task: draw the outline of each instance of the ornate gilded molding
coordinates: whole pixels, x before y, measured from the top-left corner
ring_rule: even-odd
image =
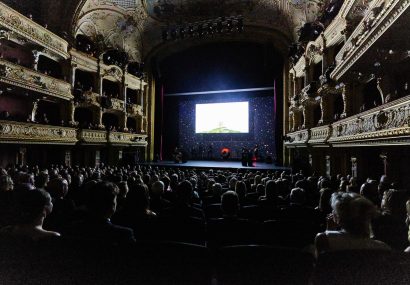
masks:
[[[83,101],[76,102],[76,106],[83,107],[93,106],[100,107],[101,96],[98,94],[93,92],[87,91],[86,90],[83,94]]]
[[[0,25],[12,31],[17,34],[26,39],[42,46],[65,59],[69,59],[68,48],[68,42],[54,34],[50,31],[26,17],[4,4],[5,3],[0,2]]]
[[[41,73],[21,66],[4,60],[0,58],[0,81],[12,85],[17,86],[45,94],[64,99],[69,100],[74,98],[71,92],[71,85],[65,81],[57,79]]]
[[[98,72],[98,60],[95,58],[89,55],[71,48],[70,52],[71,58],[71,62],[72,66],[73,64],[77,65],[76,67],[82,70],[93,72]]]
[[[71,145],[77,143],[77,137],[76,130],[72,128],[54,126],[10,121],[5,121],[1,120],[0,123],[0,143],[14,143],[35,144],[39,143],[44,144],[66,144]]]
[[[97,130],[80,129],[78,132],[77,136],[79,141],[83,143],[92,144],[102,144],[107,143],[107,132],[104,130]]]
[[[285,142],[285,145],[306,145],[310,138],[310,130],[306,129],[298,131],[295,132],[289,133],[286,135],[291,139],[287,142]]]
[[[133,104],[127,104],[127,112],[129,116],[143,116],[142,106],[141,105]]]
[[[123,71],[117,66],[113,65],[107,66],[103,64],[101,64],[100,67],[100,75],[105,78],[109,78],[115,81],[122,82],[123,80]]]
[[[114,98],[111,99],[112,105],[111,109],[119,111],[124,112],[125,108],[125,104],[123,100],[118,99]]]
[[[134,134],[118,132],[109,132],[108,135],[108,142],[112,144],[128,145],[141,146],[147,146],[148,143],[146,139],[147,139],[147,135]]]
[[[342,77],[358,60],[380,37],[385,31],[391,27],[394,23],[410,5],[410,0],[391,0],[387,1],[375,1],[375,5],[371,7],[371,11],[364,17],[354,31],[336,57],[337,66],[330,76],[336,80],[340,80]]]
[[[325,125],[327,126],[323,126],[312,128],[311,131],[311,136],[308,142],[310,144],[322,144],[327,142],[327,141],[330,137],[332,133],[332,127],[329,125]]]

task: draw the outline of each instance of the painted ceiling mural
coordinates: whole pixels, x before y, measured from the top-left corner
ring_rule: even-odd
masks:
[[[238,15],[243,16],[245,26],[262,27],[284,34],[291,43],[296,39],[298,30],[304,23],[314,21],[326,3],[332,0],[83,0],[80,12],[74,21],[74,35],[83,34],[95,40],[102,39],[106,48],[116,48],[126,51],[132,60],[139,61],[153,48],[161,44],[161,29],[171,25]]]

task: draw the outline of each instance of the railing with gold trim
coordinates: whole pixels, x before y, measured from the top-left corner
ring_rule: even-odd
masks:
[[[108,142],[112,144],[133,145],[143,146],[147,146],[148,142],[146,141],[147,135],[135,134],[119,132],[109,132],[108,135]]]
[[[330,125],[326,125],[324,126],[316,127],[311,129],[311,133],[309,141],[308,140],[309,144],[317,144],[326,143],[329,138],[331,135],[332,131],[332,127]]]
[[[0,25],[12,31],[26,39],[42,46],[62,57],[65,59],[69,58],[68,49],[68,42],[61,38],[56,35],[42,26],[38,24],[1,2],[0,3]]]
[[[142,106],[141,105],[133,104],[127,104],[127,113],[131,116],[142,116],[143,114],[142,110]]]
[[[306,129],[305,129],[294,132],[286,134],[290,139],[289,141],[285,142],[285,145],[299,145],[306,144],[310,138],[310,130]]]
[[[32,90],[38,92],[67,100],[73,99],[73,95],[71,93],[71,85],[65,81],[57,79],[41,73],[4,60],[0,58],[0,81],[8,84],[13,85]]]
[[[328,126],[324,126],[292,132],[286,135],[291,139],[284,145],[305,144],[313,145],[326,143],[331,144],[346,144],[362,142],[370,142],[375,143],[390,140],[394,140],[397,142],[401,140],[410,138],[410,95],[404,97],[358,114],[338,121]]]
[[[31,143],[54,144],[75,144],[77,141],[77,137],[76,130],[73,128],[55,126],[11,121],[1,120],[0,123],[0,143]]]
[[[85,129],[81,129],[79,130],[78,131],[78,140],[83,143],[92,144],[100,144],[107,143],[107,132],[104,130],[95,130]]]
[[[373,6],[371,8],[372,12],[369,13],[363,18],[336,57],[337,66],[331,75],[335,80],[339,80],[358,60],[380,37],[402,14],[406,9],[410,7],[410,0],[391,0],[387,1],[383,0],[379,0],[374,2]]]
[[[405,137],[410,136],[410,96],[404,97],[386,104],[372,109],[357,115],[352,116],[332,124],[333,130],[332,135],[329,140],[330,143],[339,143],[349,141],[373,140],[391,138]]]
[[[125,107],[124,103],[125,104],[123,100],[118,99],[114,98],[111,99],[112,105],[111,109],[112,109],[124,112]]]

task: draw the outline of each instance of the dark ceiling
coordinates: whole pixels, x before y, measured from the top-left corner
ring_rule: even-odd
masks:
[[[159,76],[164,87],[165,93],[172,93],[205,91],[250,88],[273,86],[274,80],[281,80],[283,64],[283,61],[279,54],[275,52],[273,46],[253,43],[233,42],[231,43],[215,43],[193,47],[170,56],[164,59],[159,65]]]

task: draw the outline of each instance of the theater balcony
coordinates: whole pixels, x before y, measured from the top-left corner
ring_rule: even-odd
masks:
[[[0,120],[0,143],[8,143],[31,144],[51,144],[74,145],[77,141],[77,137],[76,130],[72,128],[56,126],[27,123],[11,121]]]
[[[108,132],[108,142],[111,144],[120,146],[147,146],[148,143],[146,139],[147,139],[147,135],[135,134],[119,132]]]
[[[133,104],[127,104],[127,112],[129,116],[143,116],[143,112],[142,107],[141,105]]]
[[[68,48],[68,42],[54,34],[46,28],[40,25],[1,2],[0,3],[0,27],[5,28],[4,34],[8,34],[7,37],[16,35],[24,41],[30,43],[37,45],[40,49],[42,48],[55,55],[64,59],[69,59]]]
[[[403,47],[408,46],[408,41],[407,37],[403,37],[402,31],[407,29],[409,24],[410,12],[407,8],[410,7],[410,0],[392,0],[388,1],[382,0],[372,1],[368,9],[369,10],[357,25],[336,57],[336,67],[331,75],[334,80],[342,80],[349,70],[363,66],[369,67],[369,62],[371,67],[376,59],[375,54],[385,48],[394,52],[396,47]],[[381,43],[385,46],[376,46]]]
[[[81,144],[94,145],[98,145],[107,143],[107,132],[104,130],[97,130],[83,129],[79,129],[77,135],[78,139]]]
[[[289,141],[285,141],[285,145],[288,146],[306,146],[310,138],[310,130],[306,129],[304,129],[302,130],[290,133],[287,134],[288,140]]]
[[[333,131],[328,141],[332,145],[353,143],[361,145],[373,145],[377,144],[382,145],[407,144],[410,142],[410,129],[409,125],[410,121],[410,95],[391,102],[339,121],[332,124]]]
[[[120,112],[124,112],[125,110],[125,105],[124,101],[119,99],[113,98],[111,100],[112,104],[111,108],[108,109],[112,109]]]
[[[69,83],[52,77],[28,68],[10,62],[0,58],[0,81],[7,84],[24,88],[37,92],[66,100],[70,100],[74,98],[71,92],[71,87]]]

